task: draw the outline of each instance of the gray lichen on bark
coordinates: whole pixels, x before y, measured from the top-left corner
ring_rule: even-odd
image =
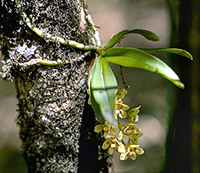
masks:
[[[91,56],[84,59],[77,58],[85,53],[80,50],[41,38],[29,29],[19,15],[19,9],[13,1],[9,1],[3,0],[0,7],[5,11],[1,13],[5,23],[9,16],[14,15],[15,20],[10,33],[6,33],[6,25],[1,23],[2,29],[1,38],[4,37],[1,42],[2,49],[6,55],[2,76],[6,78],[14,77],[17,89],[19,104],[19,115],[17,119],[17,123],[20,128],[20,137],[22,141],[23,152],[28,166],[29,172],[52,172],[56,173],[67,172],[78,172],[78,158],[79,148],[80,128],[82,120],[82,116],[86,97],[88,68]],[[31,20],[32,24],[48,33],[85,44],[96,44],[93,31],[90,26],[87,19],[88,15],[85,9],[85,2],[82,0],[48,0],[20,0],[18,5],[23,7],[27,15]],[[23,63],[34,57],[40,58],[44,60],[59,60],[63,61],[67,60],[71,63],[65,65],[53,66],[34,65],[26,69],[22,68],[18,63]],[[33,52],[29,58],[19,53],[19,48],[25,47],[27,51],[34,47]],[[10,51],[4,51],[10,47]]]
[[[86,80],[87,69],[85,67],[86,63],[83,63],[79,66],[74,64],[71,68],[64,67],[64,71],[60,66],[56,67],[41,67],[37,69],[37,73],[16,77],[16,83],[18,90],[19,108],[20,114],[17,121],[21,129],[21,138],[23,142],[24,154],[30,161],[29,165],[33,165],[32,158],[36,163],[36,172],[44,170],[50,170],[53,172],[77,172],[78,156],[79,149],[80,127],[82,118],[81,117],[85,100],[86,85],[80,85],[81,80]]]

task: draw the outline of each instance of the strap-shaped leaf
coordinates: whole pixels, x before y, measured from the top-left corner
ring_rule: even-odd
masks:
[[[108,42],[103,45],[103,48],[106,50],[112,47],[126,35],[129,34],[139,34],[143,36],[147,39],[153,41],[158,41],[159,39],[159,37],[154,33],[150,31],[141,29],[135,29],[133,30],[124,30],[114,35],[113,36]]]
[[[92,93],[90,89],[91,95],[90,93],[90,98],[93,110],[97,121],[100,121],[98,122],[103,123],[104,122],[104,118],[102,116],[101,110],[99,105],[94,98],[93,91]]]
[[[138,49],[134,48],[127,48],[119,47],[115,47],[108,50],[104,53],[103,57],[110,62],[116,64],[126,67],[130,67],[143,69],[146,70],[157,73],[161,75],[166,78],[172,82],[177,86],[181,88],[184,88],[184,85],[180,80],[176,73],[167,65],[162,61],[154,56],[147,53]]]
[[[139,49],[147,52],[158,52],[171,53],[180,55],[184,57],[186,57],[192,60],[193,60],[193,58],[191,54],[185,50],[177,48],[152,48],[154,49],[149,48],[145,48],[143,49]]]
[[[105,120],[109,122],[110,124],[114,125],[114,121],[115,101],[115,93],[117,89],[117,82],[115,77],[108,63],[108,61],[101,57],[98,57],[95,63],[95,67],[93,70],[91,78],[90,87],[91,94],[93,97],[95,101],[99,106],[101,113],[101,114]],[[92,103],[93,108],[96,107]]]
[[[90,88],[91,84],[91,80],[93,75],[94,70],[95,71],[94,69],[96,68],[96,63],[97,65],[98,61],[95,61],[92,67],[89,77],[89,84],[88,82],[89,86],[89,93],[90,99],[94,113],[97,120],[101,123],[103,123],[104,119],[102,116],[101,111],[99,105],[94,98],[93,92],[91,86]]]

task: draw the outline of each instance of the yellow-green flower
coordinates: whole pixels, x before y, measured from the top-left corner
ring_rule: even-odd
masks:
[[[115,94],[116,94],[118,100],[119,99],[123,99],[127,93],[127,89],[126,91],[125,88],[121,88],[117,90]]]
[[[110,155],[113,154],[113,153],[116,147],[118,149],[116,150],[120,153],[126,152],[125,151],[125,147],[121,142],[120,143],[118,139],[113,136],[109,136],[109,134],[106,138],[108,139],[103,143],[102,148],[104,149],[108,149],[108,152]]]
[[[125,104],[124,105],[122,99],[120,99],[116,101],[117,109],[128,110],[129,108],[129,106]]]
[[[106,120],[104,124],[100,124],[96,126],[95,125],[94,131],[97,133],[101,132],[103,129],[104,133],[104,137],[105,137],[111,133],[114,134],[118,133],[117,132],[116,128],[108,123]]]
[[[104,124],[99,124],[95,126],[94,131],[97,133],[101,132],[103,130]]]
[[[127,114],[129,115],[127,117],[129,121],[130,122],[136,121],[135,122],[139,121],[139,115],[138,117],[139,110],[141,106],[138,106],[138,107],[130,109]]]
[[[126,118],[127,116],[126,110],[125,112],[123,109],[118,109],[120,110],[116,110],[115,113],[115,117],[116,121],[118,116],[119,117],[122,119]]]
[[[129,157],[126,156],[129,155],[132,160],[135,160],[136,158],[136,154],[141,155],[145,152],[144,151],[139,145],[129,145],[127,149],[126,148],[125,152],[121,153],[120,158],[120,160],[125,160]]]
[[[123,131],[123,133],[127,136],[128,136],[132,143],[133,144],[137,144],[138,142],[138,138],[142,136],[143,135],[140,131],[136,126],[136,125],[132,123],[129,123],[125,125],[122,131]]]
[[[136,125],[132,123],[129,123],[125,125],[124,126],[123,130],[124,134],[129,135],[132,133],[138,132],[139,130],[136,126]]]
[[[136,133],[132,133],[128,136],[132,143],[133,144],[138,144],[138,138],[142,136],[144,134],[142,133],[140,131]]]

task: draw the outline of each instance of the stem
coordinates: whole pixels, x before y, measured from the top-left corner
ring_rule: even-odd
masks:
[[[121,65],[120,67],[120,73],[122,80],[123,85],[126,90],[130,87],[125,81],[123,74],[122,67]]]
[[[38,28],[33,25],[25,12],[24,8],[18,3],[20,2],[19,0],[15,0],[15,2],[23,20],[31,30],[41,37],[44,38],[48,39],[52,41],[59,42],[61,44],[69,46],[82,50],[86,51],[93,50],[97,50],[97,47],[92,45],[85,45],[81,43],[79,43],[75,41],[69,40],[67,40],[61,37],[52,35],[48,33],[46,33],[41,29]],[[95,32],[95,34],[97,33],[96,30],[94,30],[94,27],[92,27],[93,31],[96,31]],[[91,20],[88,19],[89,22],[90,20],[90,24],[91,24]],[[94,37],[97,38],[98,38],[97,35]]]
[[[93,39],[96,46],[96,47],[100,47],[101,45],[100,37],[99,36],[99,32],[98,32],[96,27],[93,22],[91,16],[88,12],[86,8],[85,10],[86,15],[87,13],[86,19],[90,26],[92,31],[94,32],[94,39]]]
[[[23,67],[26,68],[27,68],[33,65],[38,64],[42,65],[53,66],[62,65],[70,63],[68,60],[64,61],[57,60],[57,61],[44,60],[40,59],[31,59],[30,61],[22,63],[19,63],[18,65]],[[81,56],[77,58],[77,60],[81,60],[85,57],[89,55],[91,52],[92,51],[88,51],[86,52]]]

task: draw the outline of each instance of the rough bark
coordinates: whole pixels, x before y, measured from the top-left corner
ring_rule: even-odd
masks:
[[[86,97],[88,69],[90,62],[94,55],[93,53],[86,57],[82,57],[83,51],[51,41],[48,39],[40,37],[31,30],[24,22],[19,14],[19,8],[16,7],[15,2],[3,0],[1,3],[1,39],[2,51],[6,56],[6,63],[3,68],[3,77],[9,79],[14,78],[17,90],[17,97],[19,101],[19,115],[17,119],[17,123],[20,128],[20,137],[22,141],[23,154],[27,163],[29,173],[40,172],[52,172],[56,173],[67,172],[98,172],[101,170],[107,173],[106,162],[107,155],[100,151],[101,158],[99,158],[97,137],[93,134],[94,118],[93,113],[88,111],[90,107],[86,106],[85,115],[90,116],[82,123],[82,118]],[[87,19],[88,15],[86,9],[84,0],[47,0],[21,0],[19,3],[24,9],[34,26],[39,28],[50,34],[61,37],[68,40],[73,40],[82,43],[86,45],[90,44],[95,45],[94,33]],[[68,60],[69,64],[55,66],[35,65],[25,68],[20,65],[36,57],[45,60],[56,60],[64,61]],[[92,158],[93,162],[91,163],[83,159]],[[79,156],[79,140],[81,141],[81,150]],[[82,138],[80,131],[82,125]],[[87,156],[91,154],[91,158]]]

